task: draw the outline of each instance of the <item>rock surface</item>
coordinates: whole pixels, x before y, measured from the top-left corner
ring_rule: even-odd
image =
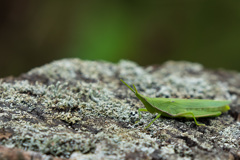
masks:
[[[202,65],[195,63],[170,61],[158,66],[142,67],[133,62],[123,60],[116,64],[100,61],[85,61],[78,59],[63,59],[34,69],[18,77],[9,77],[0,79],[0,145],[7,148],[4,153],[0,152],[0,158],[15,148],[19,149],[23,152],[28,151],[38,152],[39,154],[62,158],[68,158],[77,160],[86,159],[185,159],[240,159],[240,115],[240,73],[231,71],[205,69]],[[123,79],[130,85],[134,84],[140,93],[149,97],[166,97],[210,99],[223,100],[232,100],[230,111],[214,118],[202,118],[197,121],[207,126],[196,126],[193,120],[183,119],[159,118],[145,131],[144,127],[156,116],[149,113],[143,113],[140,122],[135,124],[138,119],[137,109],[144,106],[136,97],[119,79]]]

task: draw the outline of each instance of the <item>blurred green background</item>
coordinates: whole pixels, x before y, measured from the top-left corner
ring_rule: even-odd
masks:
[[[240,71],[240,65],[239,61],[240,55],[240,1],[224,1],[220,0],[190,1],[169,0],[163,1],[135,1],[131,0],[113,1],[100,1],[96,0],[86,1],[76,1],[54,0],[50,1],[14,0],[0,0],[0,77],[3,77],[12,75],[16,76],[29,70],[34,67],[40,66],[54,60],[71,57],[78,57],[82,59],[99,60],[104,60],[113,62],[117,62],[121,59],[128,59],[134,61],[143,66],[154,64],[160,64],[168,60],[184,60],[202,63],[205,67],[212,68],[222,68],[236,70]]]

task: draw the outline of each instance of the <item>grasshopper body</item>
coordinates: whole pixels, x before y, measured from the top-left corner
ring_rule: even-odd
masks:
[[[198,125],[205,125],[203,124],[199,124],[196,119],[196,118],[207,117],[215,117],[221,115],[223,111],[224,112],[228,111],[231,108],[229,107],[230,101],[223,100],[225,101],[219,101],[203,99],[189,99],[167,98],[152,98],[144,96],[138,93],[135,86],[133,85],[134,89],[130,87],[127,83],[122,80],[121,80],[141,101],[144,104],[145,108],[139,108],[138,110],[139,114],[139,118],[141,118],[141,113],[139,112],[148,112],[153,113],[151,114],[157,113],[157,115],[155,119],[150,122],[146,128],[147,128],[158,118],[162,115],[163,116],[173,118],[179,118],[183,117],[188,118],[193,118],[197,126]]]

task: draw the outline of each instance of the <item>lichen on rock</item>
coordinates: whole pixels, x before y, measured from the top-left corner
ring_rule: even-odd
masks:
[[[230,71],[205,69],[202,65],[195,63],[170,61],[158,66],[143,67],[131,61],[123,60],[116,64],[100,61],[86,61],[78,59],[63,59],[34,69],[16,78],[10,77],[0,79],[0,145],[10,148],[17,148],[29,151],[33,151],[48,155],[64,158],[80,159],[84,157],[88,159],[210,159],[236,159],[240,157],[239,145],[240,141],[240,124],[235,116],[239,114],[240,101],[239,99],[240,73]],[[143,117],[139,123],[135,124],[138,119],[137,109],[143,106],[133,93],[122,84],[119,79],[123,79],[130,84],[134,84],[141,94],[151,97],[198,98],[231,100],[231,111],[215,118],[203,118],[197,120],[207,126],[196,126],[194,121],[185,119],[173,119],[161,117],[157,120],[145,131],[144,127],[156,116],[149,113],[143,113]]]

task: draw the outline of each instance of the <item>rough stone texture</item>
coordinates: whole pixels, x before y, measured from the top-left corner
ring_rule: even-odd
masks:
[[[116,64],[100,61],[85,61],[77,59],[62,59],[32,70],[18,77],[8,77],[0,80],[0,145],[9,148],[16,148],[28,151],[32,151],[55,157],[77,159],[160,159],[240,159],[240,115],[240,74],[232,71],[216,70],[209,70],[196,63],[170,61],[158,66],[142,67],[133,62],[123,60]],[[231,110],[218,117],[197,119],[207,126],[196,126],[192,119],[174,119],[161,117],[157,120],[145,131],[144,127],[156,116],[145,112],[139,123],[135,124],[138,119],[137,109],[143,106],[133,93],[118,79],[122,78],[129,84],[134,84],[141,94],[151,97],[197,98],[223,100],[231,100]]]
[[[9,148],[2,146],[0,146],[0,160],[44,160],[42,159],[49,160],[65,160],[63,159],[45,155],[40,153],[30,151],[26,151],[19,149],[15,149]]]

